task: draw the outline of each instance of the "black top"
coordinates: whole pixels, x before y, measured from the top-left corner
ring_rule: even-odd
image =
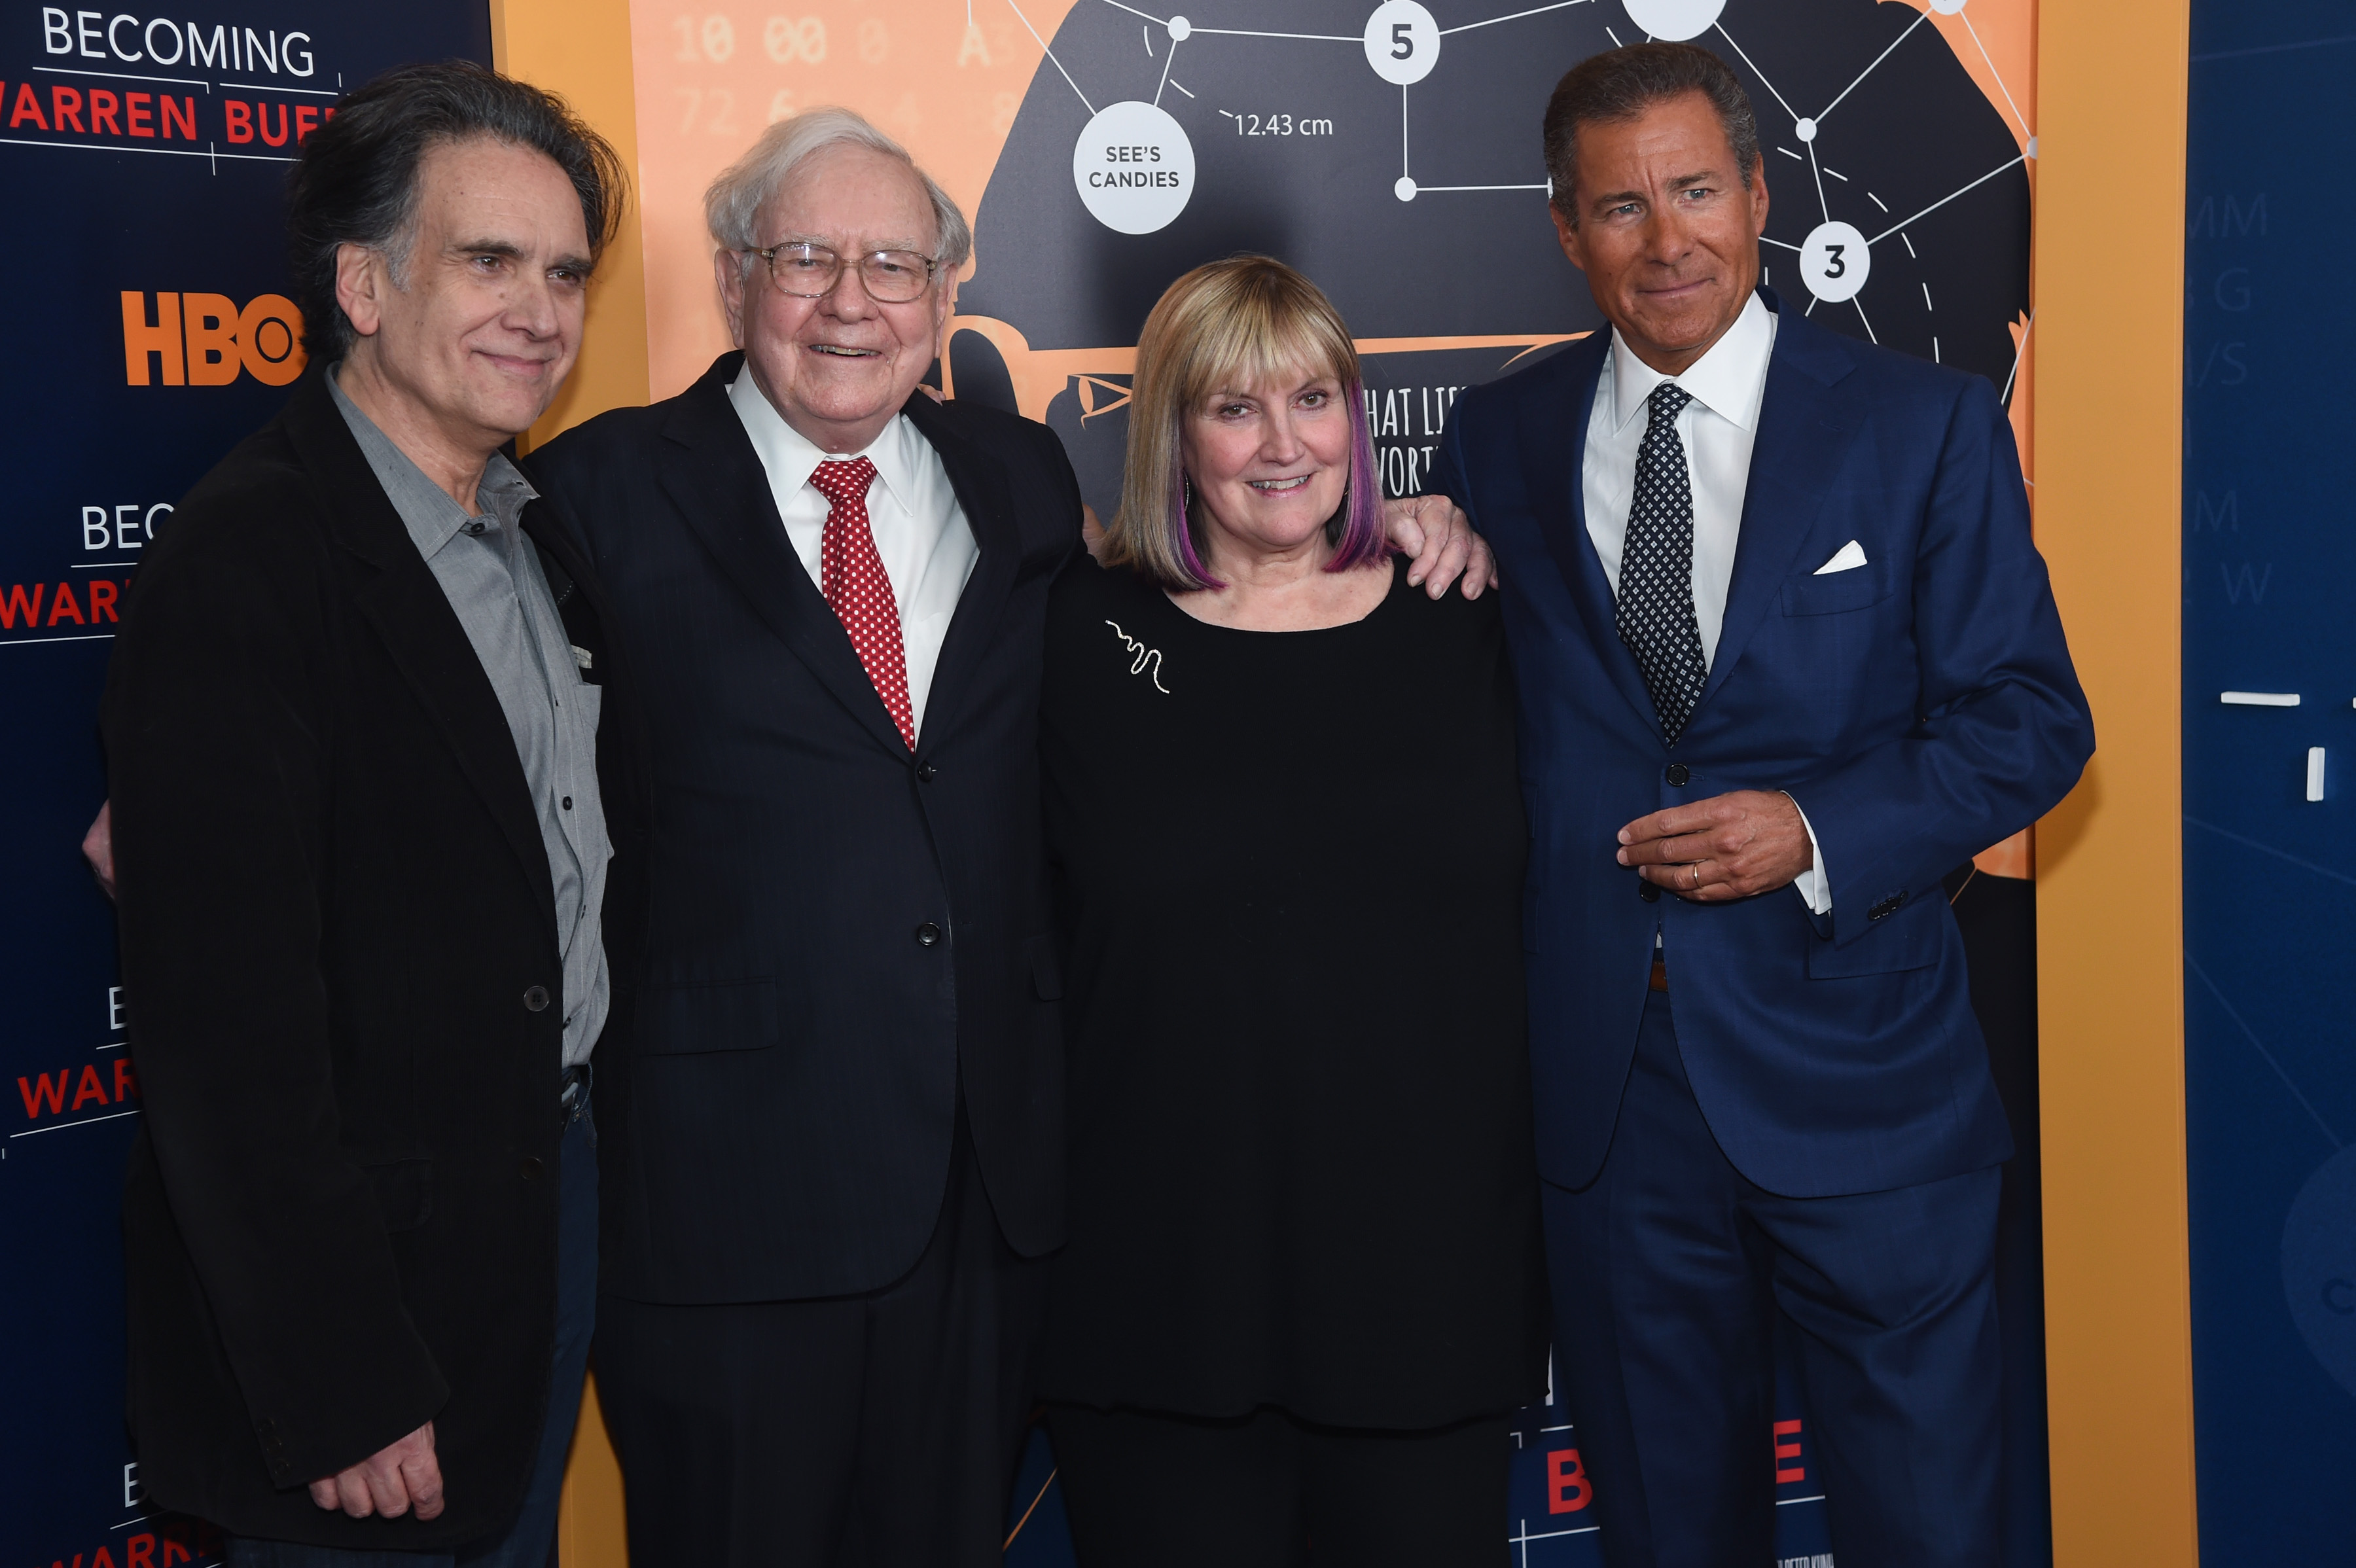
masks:
[[[439,1552],[504,1530],[517,1519],[545,1420],[556,1299],[563,969],[545,843],[508,719],[462,625],[315,368],[271,423],[229,455],[181,500],[174,527],[144,555],[112,653],[103,714],[118,877],[123,980],[141,1001],[129,1032],[145,1108],[129,1158],[123,1203],[130,1421],[148,1495],[242,1535],[350,1550]],[[601,918],[616,971],[627,967],[644,857],[641,762],[629,670],[601,588],[543,500],[520,516],[553,581],[571,581],[559,611],[587,682],[607,682],[596,742],[602,792],[616,854]],[[357,1463],[430,1420],[449,1491],[440,1519],[359,1520],[314,1507],[303,1484]],[[626,1049],[627,1010],[616,1007],[597,1057]]]
[[[1049,607],[1042,733],[1048,843],[1067,960],[1066,1027],[1072,1048],[1069,1240],[1057,1263],[1043,1391],[1048,1399],[1216,1416],[1271,1406],[1333,1425],[1418,1429],[1511,1407],[1541,1391],[1546,1329],[1524,1024],[1519,899],[1526,843],[1497,597],[1429,599],[1397,563],[1391,592],[1365,620],[1307,633],[1240,632],[1195,621],[1146,579],[1078,560],[1059,579]]]
[[[1036,1257],[1062,1241],[1063,1036],[1039,812],[1038,683],[1047,598],[1059,569],[1079,551],[1081,496],[1059,440],[1046,426],[977,404],[912,394],[903,411],[940,459],[980,551],[942,645],[916,749],[906,746],[843,628],[790,547],[760,459],[726,397],[743,358],[730,353],[678,398],[605,413],[530,454],[527,471],[577,526],[645,694],[650,762],[650,887],[642,961],[626,977],[637,1003],[630,1049],[596,1055],[602,1195],[601,1291],[633,1300],[685,1305],[798,1299],[873,1292],[913,1268],[937,1226],[961,1101],[995,1218],[1014,1251]]]

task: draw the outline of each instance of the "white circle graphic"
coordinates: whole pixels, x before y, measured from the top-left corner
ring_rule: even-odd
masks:
[[[1171,16],[1166,26],[1169,37],[1175,42],[1184,42],[1191,35],[1191,21],[1182,14]]]
[[[1692,39],[1708,29],[1717,20],[1724,7],[1725,0],[1622,0],[1630,20],[1653,38],[1677,41]]]
[[[1371,14],[1363,35],[1363,46],[1369,65],[1383,81],[1405,86],[1422,81],[1436,65],[1440,47],[1440,32],[1434,16],[1417,0],[1387,0]]]
[[[1935,12],[1945,15],[1952,15],[1959,13],[1965,9],[1965,0],[1931,0],[1931,8]]]
[[[1394,193],[1398,199],[1403,202],[1413,201],[1418,192],[1417,183],[1410,177],[1403,176],[1394,184]]]
[[[1870,274],[1870,250],[1865,237],[1853,226],[1837,220],[1820,224],[1810,233],[1801,249],[1800,271],[1809,292],[1820,300],[1836,303],[1850,300],[1862,290]]]
[[[1815,119],[1808,117],[1803,117],[1796,122],[1794,127],[1794,135],[1804,144],[1811,142],[1815,138],[1818,127]]]
[[[1155,232],[1173,221],[1185,209],[1195,183],[1195,158],[1185,131],[1171,114],[1148,102],[1127,101],[1111,104],[1097,113],[1081,134],[1073,153],[1073,176],[1077,192],[1092,216],[1109,229],[1130,235]]]

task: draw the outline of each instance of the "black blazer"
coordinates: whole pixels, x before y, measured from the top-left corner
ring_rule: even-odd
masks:
[[[358,1549],[440,1549],[501,1530],[519,1509],[546,1411],[555,1303],[562,976],[551,875],[525,777],[498,701],[458,620],[316,374],[190,492],[137,573],[113,652],[104,706],[130,1036],[146,1106],[125,1187],[130,1418],[145,1486],[157,1501],[247,1535]],[[432,1419],[448,1500],[439,1520],[354,1520],[314,1506],[304,1486],[364,1457]],[[626,689],[608,678],[600,723],[600,774],[616,848],[608,908],[627,908],[637,834]],[[614,671],[602,602],[584,564],[539,504],[526,509],[572,639],[592,653],[589,680]],[[615,1053],[627,1016],[617,1005],[598,1049]],[[627,929],[608,929],[616,968],[627,963]]]
[[[907,750],[836,618],[792,551],[758,456],[725,396],[743,359],[731,353],[678,398],[601,415],[532,455],[533,478],[584,532],[584,551],[611,594],[648,715],[652,824],[644,969],[616,981],[637,991],[633,1047],[599,1061],[604,1289],[664,1303],[752,1302],[841,1294],[879,1288],[915,1264],[940,1209],[960,1090],[990,1198],[1010,1245],[1035,1256],[1061,1241],[1063,1069],[1055,966],[1044,883],[1036,733],[1046,591],[1078,543],[1081,497],[1060,442],[1045,426],[996,411],[912,395],[905,411],[940,455],[980,548],[939,658],[916,753]]]

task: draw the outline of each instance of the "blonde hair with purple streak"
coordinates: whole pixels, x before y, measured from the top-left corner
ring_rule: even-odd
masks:
[[[1195,268],[1173,283],[1149,316],[1139,341],[1120,505],[1106,533],[1104,561],[1140,571],[1174,592],[1223,588],[1203,565],[1204,542],[1186,512],[1182,434],[1187,412],[1221,389],[1264,385],[1295,373],[1330,376],[1340,382],[1353,436],[1347,487],[1342,509],[1328,530],[1335,549],[1324,570],[1346,571],[1387,554],[1379,480],[1365,408],[1359,359],[1344,323],[1328,298],[1302,274],[1272,258],[1248,253]]]

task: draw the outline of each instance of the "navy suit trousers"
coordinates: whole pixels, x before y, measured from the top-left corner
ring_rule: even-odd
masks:
[[[1668,993],[1649,994],[1613,1139],[1598,1179],[1580,1191],[1547,1185],[1544,1191],[1558,1360],[1611,1568],[1765,1568],[1773,1561],[1774,1313],[1796,1327],[1807,1408],[1840,1568],[1997,1568],[2001,1370],[1993,1282],[2000,1166],[1878,1194],[1782,1198],[1748,1181],[1721,1153],[1687,1083]]]

